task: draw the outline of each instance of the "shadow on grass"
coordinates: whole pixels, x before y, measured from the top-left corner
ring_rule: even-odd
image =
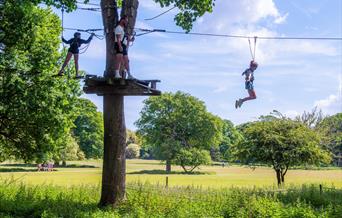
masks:
[[[99,168],[99,167],[92,165],[82,165],[71,164],[64,166],[60,165],[58,166],[54,166],[54,168]]]
[[[54,165],[54,168],[99,168],[99,167],[92,165],[79,165],[73,164],[69,164],[65,166],[59,165]],[[16,168],[23,167],[35,167],[36,169],[37,165],[38,164],[0,164],[0,166],[9,167],[18,167]]]
[[[189,173],[188,173],[181,171],[172,171],[168,173],[164,170],[142,170],[140,171],[130,172],[126,174],[150,174],[157,175],[155,174],[168,175],[172,174],[185,175],[213,175],[217,173],[213,172],[202,172],[196,171]]]
[[[37,172],[37,169],[33,169],[19,168],[0,168],[0,173],[13,172]]]
[[[159,165],[157,166],[161,165],[165,165],[165,163],[160,163],[162,162],[157,163],[151,162],[134,162],[131,164],[138,165]]]
[[[0,166],[11,167],[37,167],[37,164],[29,164],[21,163],[18,163],[14,164],[0,164]]]

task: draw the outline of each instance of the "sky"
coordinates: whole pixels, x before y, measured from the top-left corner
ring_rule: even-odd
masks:
[[[257,39],[255,59],[260,64],[255,73],[254,85],[257,96],[257,100],[246,102],[239,110],[234,107],[235,100],[246,96],[247,92],[244,88],[244,79],[240,74],[248,67],[251,57],[248,40],[243,39],[158,33],[153,33],[138,37],[129,51],[132,75],[140,79],[161,79],[157,87],[163,92],[172,92],[181,91],[191,94],[204,102],[209,112],[238,124],[255,120],[261,115],[266,115],[276,109],[291,118],[317,107],[326,115],[332,115],[342,111],[342,41],[312,40],[269,40]],[[217,0],[213,12],[206,14],[194,23],[193,32],[251,36],[253,45],[253,36],[302,37],[342,37],[342,0],[334,0]],[[172,31],[183,31],[173,23],[177,9],[151,21],[145,21],[169,8],[162,8],[152,0],[140,0],[136,28],[164,29]],[[103,75],[105,67],[105,42],[95,38],[91,43],[88,50],[80,58],[80,68],[90,74]],[[80,10],[64,15],[64,27],[80,29],[102,28],[102,15],[98,12]],[[135,130],[134,122],[139,119],[139,114],[147,97],[125,97],[126,127]],[[82,95],[97,105],[99,111],[103,110],[103,98],[95,95]],[[64,31],[65,38],[72,37],[73,31]],[[99,3],[99,0],[90,0],[91,3]],[[54,11],[61,17],[61,11]],[[89,36],[83,34],[84,39]]]

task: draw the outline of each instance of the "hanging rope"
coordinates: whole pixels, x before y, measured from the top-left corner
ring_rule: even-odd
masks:
[[[175,6],[171,8],[155,16],[151,18],[147,18],[143,20],[149,21],[157,18],[171,11],[177,7],[178,6]]]
[[[250,38],[248,38],[250,53],[253,61],[255,60],[256,54],[256,50],[257,36],[254,36],[254,43],[253,47],[254,47],[252,52],[252,47],[251,43]]]
[[[90,45],[90,43],[87,44],[83,47],[78,50],[80,50],[79,54],[81,54],[85,53],[88,49]]]
[[[65,9],[63,4],[61,8],[62,16],[62,20],[61,18],[62,24],[62,38],[64,38],[64,11]],[[63,48],[65,48],[65,45],[62,39]]]

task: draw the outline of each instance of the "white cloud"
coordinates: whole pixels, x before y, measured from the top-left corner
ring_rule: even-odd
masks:
[[[142,7],[144,9],[151,10],[155,11],[160,9],[160,6],[157,4],[152,0],[141,0],[143,1],[139,1],[139,7]]]
[[[332,114],[342,112],[342,98],[340,94],[340,96],[332,94],[333,95],[331,95],[324,99],[319,100],[314,103],[314,106],[316,106],[320,109],[325,113],[328,114]]]
[[[135,61],[152,61],[156,58],[154,56],[149,54],[145,52],[142,52],[133,50],[129,55],[130,59],[130,60]]]
[[[289,14],[290,13],[286,13],[286,14],[282,16],[278,16],[274,21],[274,23],[279,24],[285,23],[287,18]]]
[[[83,55],[88,58],[101,59],[105,59],[106,55],[106,49],[105,40],[100,40],[96,38],[94,38],[91,42],[88,49],[87,50]]]
[[[297,111],[295,110],[289,110],[287,111],[283,114],[287,117],[288,117],[292,119],[301,114]]]
[[[229,32],[233,30],[238,26],[251,26],[255,25],[260,21],[265,19],[270,18],[271,22],[278,24],[285,22],[288,15],[287,12],[283,15],[279,12],[273,0],[241,0],[237,1],[217,0],[212,14],[206,14],[203,18],[199,20],[198,24],[200,24],[199,29],[206,31],[216,32],[216,33],[225,31]]]
[[[168,10],[170,7],[171,6],[167,7],[161,8],[159,4],[158,4],[152,0],[140,0],[139,3],[139,7],[143,8],[143,9],[151,11],[156,13],[161,12],[165,11],[163,10]]]

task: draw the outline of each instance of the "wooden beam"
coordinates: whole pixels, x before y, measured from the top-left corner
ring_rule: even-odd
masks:
[[[159,82],[159,80],[144,80],[144,82],[149,81],[151,83],[145,83],[143,84],[138,81],[134,80],[116,80],[108,78],[100,77],[87,77],[85,81],[85,85],[83,89],[86,94],[96,94],[100,96],[107,95],[111,95],[134,96],[156,96],[161,94],[161,91],[156,89],[156,82]],[[148,85],[151,84],[151,86]]]

